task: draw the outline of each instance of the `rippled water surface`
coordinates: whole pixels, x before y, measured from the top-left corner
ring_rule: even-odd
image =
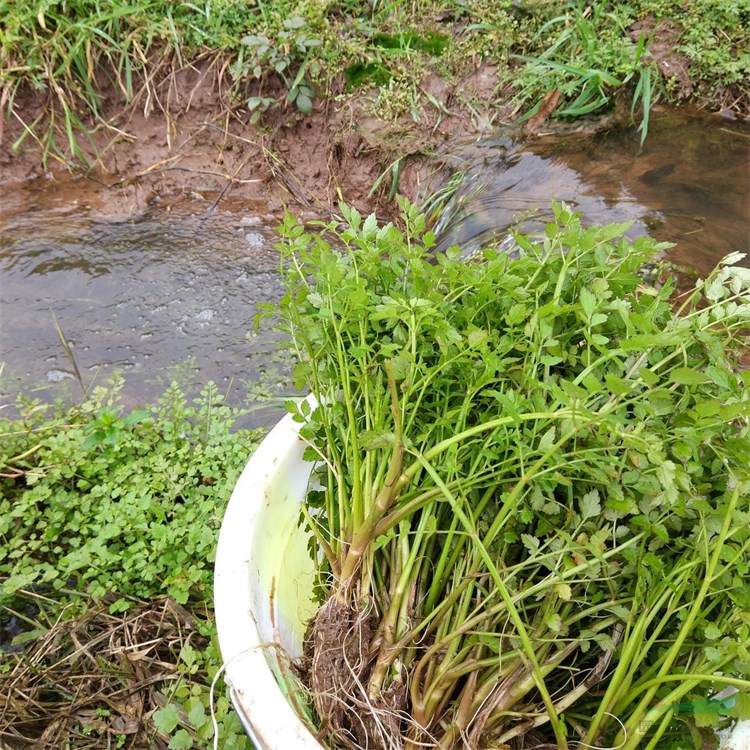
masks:
[[[74,369],[62,346],[53,319],[54,314],[69,343],[84,382],[100,381],[117,369],[124,370],[132,399],[152,398],[174,377],[189,384],[213,379],[226,388],[257,380],[273,363],[273,333],[267,329],[257,336],[250,333],[258,303],[276,300],[280,294],[272,219],[235,206],[241,213],[206,213],[206,203],[196,215],[156,208],[147,215],[123,221],[100,221],[69,192],[53,187],[16,190],[0,199],[0,315],[3,370],[0,391],[7,397],[40,383],[52,391],[67,385],[75,392]],[[549,216],[550,198],[564,200],[583,212],[588,223],[633,220],[632,235],[648,233],[676,243],[672,257],[705,273],[726,253],[750,248],[750,141],[747,127],[699,116],[674,113],[657,118],[642,149],[633,129],[612,130],[601,134],[540,137],[521,149],[502,137],[456,146],[450,159],[466,176],[444,224],[444,245],[456,241],[467,245],[502,235],[517,218],[536,212],[528,227],[539,227]]]
[[[3,279],[0,311],[2,326],[3,391],[7,394],[40,383],[55,383],[74,379],[74,368],[61,343],[53,318],[59,322],[84,381],[102,380],[116,369],[125,372],[129,391],[139,397],[153,397],[173,377],[188,384],[213,379],[221,385],[256,380],[274,357],[271,333],[251,334],[257,302],[277,299],[280,293],[273,230],[256,219],[221,213],[205,217],[158,212],[123,222],[91,220],[84,209],[64,205],[0,214],[0,268]]]

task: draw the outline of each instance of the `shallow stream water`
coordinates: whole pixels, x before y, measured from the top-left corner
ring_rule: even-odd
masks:
[[[493,239],[502,241],[505,228],[520,221],[525,231],[539,231],[552,217],[550,198],[563,201],[582,213],[587,224],[632,221],[630,237],[648,234],[676,245],[668,254],[671,260],[705,276],[721,258],[733,251],[750,252],[750,129],[745,125],[725,122],[694,112],[660,112],[651,124],[645,144],[641,147],[639,134],[632,127],[617,127],[593,134],[576,133],[543,135],[520,147],[498,137],[454,149],[449,162],[465,176],[442,219],[442,248],[456,241],[466,252]]]
[[[117,221],[100,220],[73,196],[52,187],[11,192],[0,200],[0,360],[5,364],[0,379],[0,396],[5,400],[39,385],[48,392],[76,391],[75,369],[62,344],[54,320],[58,322],[85,383],[100,382],[117,369],[127,377],[127,395],[134,403],[156,396],[173,378],[189,386],[213,379],[222,387],[241,391],[275,367],[273,332],[250,333],[258,303],[276,300],[280,294],[273,217],[263,216],[257,208],[207,214],[207,202],[192,212],[156,208],[145,215]],[[632,235],[648,233],[676,243],[671,257],[706,274],[727,252],[750,250],[750,134],[747,127],[699,115],[668,113],[657,117],[642,148],[633,129],[617,129],[595,135],[575,134],[542,137],[521,148],[499,138],[456,145],[450,161],[466,174],[452,220],[446,223],[444,242],[470,243],[502,236],[509,225],[532,210],[537,213],[527,226],[531,229],[548,219],[551,197],[570,203],[591,223],[633,220]]]
[[[125,374],[129,399],[138,400],[155,397],[173,378],[189,387],[212,379],[224,388],[242,389],[244,382],[256,382],[274,361],[272,332],[252,333],[252,321],[258,302],[278,299],[280,292],[272,219],[218,212],[211,215],[167,212],[158,209],[130,220],[110,221],[91,219],[86,208],[62,205],[14,212],[6,206],[0,214],[0,270],[4,278],[0,310],[2,325],[2,358],[6,364],[0,386],[7,395],[39,385],[54,393],[65,386],[76,392],[76,366],[84,383],[102,382],[117,369]],[[75,367],[62,344],[55,319],[72,351]]]

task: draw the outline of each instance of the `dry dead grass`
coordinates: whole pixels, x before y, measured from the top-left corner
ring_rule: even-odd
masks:
[[[188,611],[170,599],[140,603],[124,614],[110,614],[105,603],[92,605],[84,616],[70,619],[60,618],[20,653],[5,656],[14,662],[9,672],[0,675],[0,750],[102,750],[111,748],[165,750],[170,738],[158,732],[151,719],[155,710],[165,706],[176,681],[186,677],[178,669],[180,651],[188,642],[198,650],[207,642],[196,631],[194,619]]]

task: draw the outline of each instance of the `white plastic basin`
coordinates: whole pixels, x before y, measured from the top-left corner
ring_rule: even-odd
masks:
[[[312,465],[301,460],[305,446],[298,436],[299,425],[289,415],[282,419],[259,446],[243,471],[233,492],[222,523],[216,556],[214,590],[218,638],[233,703],[256,750],[325,750],[295,712],[288,699],[288,657],[300,657],[305,628],[316,609],[311,597],[314,569],[307,550],[307,535],[298,528],[299,506],[307,490]],[[739,721],[722,739],[721,750],[750,750],[750,721]]]
[[[312,464],[302,461],[304,445],[297,435],[299,426],[288,414],[269,434],[254,453],[240,476],[225,513],[219,537],[215,567],[214,598],[219,645],[226,668],[225,676],[233,703],[248,734],[258,750],[322,750],[322,746],[295,713],[281,686],[290,684],[284,677],[289,658],[299,658],[306,624],[316,611],[311,599],[313,566],[307,551],[307,535],[298,528],[299,506],[307,487]]]

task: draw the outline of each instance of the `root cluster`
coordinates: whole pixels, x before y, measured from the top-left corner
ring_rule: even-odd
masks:
[[[338,745],[356,750],[365,747],[375,750],[400,750],[403,746],[403,724],[407,717],[404,710],[406,703],[406,685],[402,682],[395,682],[376,697],[368,695],[367,684],[373,661],[374,617],[372,611],[354,604],[344,603],[333,597],[324,604],[311,626],[306,645],[307,667],[306,679],[315,696],[315,707],[321,719],[324,733],[337,740]]]

